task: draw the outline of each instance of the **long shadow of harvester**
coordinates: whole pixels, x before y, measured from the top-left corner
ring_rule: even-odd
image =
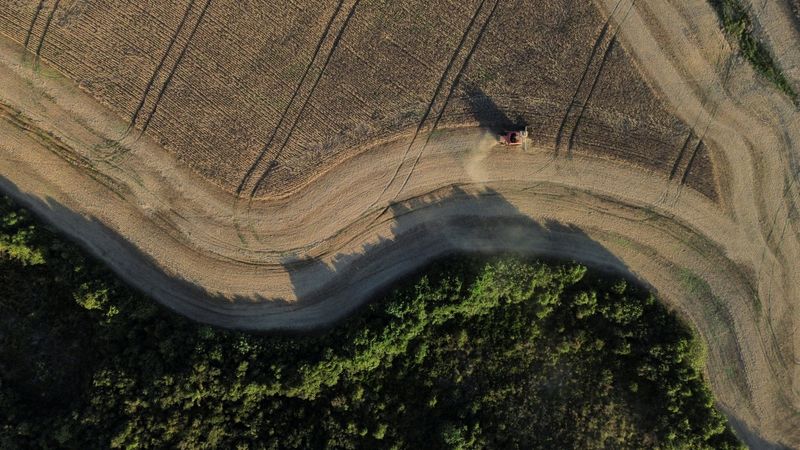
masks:
[[[500,134],[509,130],[515,130],[523,128],[528,124],[522,116],[516,114],[513,119],[488,95],[479,86],[472,84],[465,84],[464,91],[467,97],[466,98],[471,114],[481,128],[485,129],[495,134]]]

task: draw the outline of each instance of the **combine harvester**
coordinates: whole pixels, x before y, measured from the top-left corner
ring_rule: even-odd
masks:
[[[524,130],[520,130],[508,131],[500,136],[500,144],[511,147],[518,146],[522,145],[524,150],[527,151],[528,141],[528,127],[526,126]]]

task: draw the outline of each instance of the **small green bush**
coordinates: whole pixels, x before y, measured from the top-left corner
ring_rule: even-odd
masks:
[[[716,12],[722,24],[724,30],[737,41],[742,55],[747,59],[758,72],[782,91],[798,106],[798,95],[780,69],[767,47],[753,36],[752,29],[752,22],[747,10],[740,0],[709,0]]]

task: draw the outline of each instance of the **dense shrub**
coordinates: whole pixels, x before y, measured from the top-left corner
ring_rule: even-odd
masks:
[[[1,205],[0,260],[0,448],[106,448],[110,447],[253,448],[389,447],[406,448],[725,448],[738,446],[702,379],[702,349],[687,329],[652,297],[622,280],[596,275],[577,264],[553,265],[510,258],[480,259],[465,257],[440,262],[326,333],[300,337],[257,335],[202,326],[178,317],[124,286],[103,267],[32,220],[4,199]]]

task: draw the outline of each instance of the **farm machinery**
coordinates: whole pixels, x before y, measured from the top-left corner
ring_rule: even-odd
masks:
[[[522,130],[515,130],[507,131],[500,136],[500,143],[507,146],[511,147],[518,146],[523,146],[525,150],[527,150],[528,138],[528,128],[527,126]]]

